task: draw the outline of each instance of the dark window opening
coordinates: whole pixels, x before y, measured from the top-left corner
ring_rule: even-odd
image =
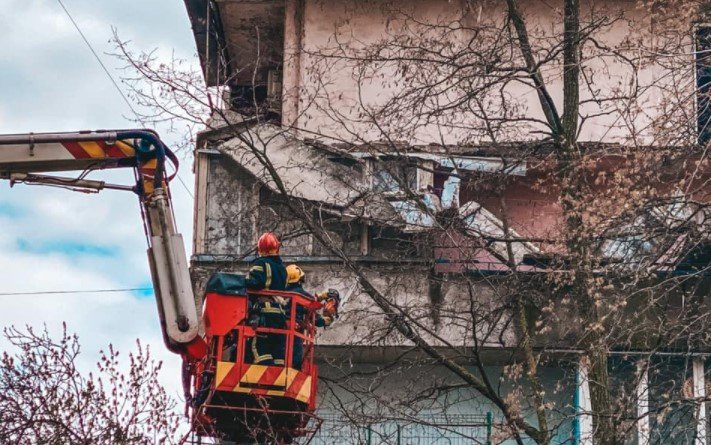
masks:
[[[395,228],[380,227],[376,228],[374,227],[372,231],[371,246],[373,255],[385,259],[393,261],[416,257],[418,253],[415,236],[411,234],[406,234]]]
[[[696,28],[695,34],[696,50],[696,75],[697,97],[697,120],[698,142],[701,145],[707,145],[711,139],[711,33],[711,26],[707,25],[701,25]]]
[[[344,157],[329,157],[328,160],[335,163],[340,165],[346,167],[351,170],[354,175],[359,179],[362,180],[363,172],[363,167],[362,163],[355,159]]]
[[[441,199],[445,183],[449,177],[452,169],[445,170],[439,169],[434,173],[433,180],[433,192]]]
[[[240,114],[247,116],[261,115],[266,121],[277,123],[280,119],[280,107],[274,104],[274,95],[270,93],[268,85],[232,85],[230,93],[230,105],[233,110]]]
[[[238,111],[244,109],[253,109],[256,103],[257,106],[264,104],[268,97],[268,90],[266,85],[236,85],[231,88],[231,98],[232,106]]]
[[[648,394],[651,412],[655,414],[650,416],[650,443],[654,445],[671,444],[689,444],[694,443],[695,429],[695,404],[693,400],[693,380],[691,360],[687,357],[679,356],[654,356],[651,360],[649,372],[649,389]]]

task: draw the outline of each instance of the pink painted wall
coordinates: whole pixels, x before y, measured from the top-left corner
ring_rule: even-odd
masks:
[[[363,113],[371,107],[383,104],[393,92],[401,91],[403,76],[392,67],[384,66],[364,78],[355,65],[343,58],[354,54],[352,50],[417,31],[410,21],[387,11],[388,1],[304,0],[300,24],[287,19],[285,78],[285,121],[311,133],[328,135],[344,140],[382,140],[384,135],[373,126],[363,122]],[[594,90],[599,98],[609,98],[620,92],[639,86],[639,93],[634,101],[623,100],[585,104],[582,111],[586,119],[581,131],[581,140],[632,144],[653,142],[661,136],[648,128],[652,118],[671,111],[662,106],[662,89],[672,87],[678,93],[692,86],[688,81],[691,70],[685,71],[687,81],[681,86],[676,78],[668,77],[660,66],[654,64],[630,66],[618,59],[606,56],[589,46],[586,54],[596,57],[585,62],[585,78],[592,82],[591,88],[582,88],[582,100],[591,99]],[[623,51],[627,56],[636,57],[652,45],[653,26],[632,0],[588,0],[582,2],[585,15],[598,17],[601,13],[620,18],[617,22],[595,35],[600,43]],[[392,128],[386,130],[388,136],[414,143],[488,143],[491,139],[470,129],[482,126],[480,121],[464,113],[450,119],[463,119],[461,124],[469,129],[455,130],[445,125],[432,124],[401,134]],[[520,1],[533,41],[541,42],[562,32],[561,6],[540,0]],[[427,23],[450,23],[468,1],[413,0],[395,3],[415,19]],[[504,89],[507,105],[519,107],[519,115],[544,120],[535,90],[522,82],[512,82]],[[504,13],[500,2],[485,2],[483,8],[476,8],[460,21],[467,27],[483,23],[500,24]],[[562,110],[562,63],[559,59],[544,66],[542,71],[556,105]],[[496,136],[502,140],[527,140],[541,138],[542,125],[530,124],[514,124]],[[449,37],[459,49],[470,39],[471,32],[452,32]],[[686,100],[674,113],[693,110],[693,101]],[[692,55],[673,60],[693,67]],[[619,109],[635,108],[631,113],[620,113]],[[399,123],[411,120],[405,112]]]

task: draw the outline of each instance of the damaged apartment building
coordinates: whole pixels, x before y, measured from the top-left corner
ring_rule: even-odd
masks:
[[[403,86],[406,80],[423,84],[443,72],[411,73],[428,65],[402,61],[417,40],[422,58],[435,37],[467,40],[455,33],[507,15],[504,6],[484,2],[421,0],[411,2],[288,0],[186,0],[207,87],[220,88],[225,99],[198,136],[195,154],[196,193],[192,270],[198,297],[208,276],[215,270],[247,271],[260,232],[275,231],[282,239],[282,257],[304,268],[309,289],[338,288],[343,298],[341,319],[318,335],[317,355],[321,369],[319,414],[325,421],[313,443],[384,443],[401,444],[514,443],[497,399],[507,403],[518,394],[522,418],[539,427],[531,383],[514,369],[526,359],[518,315],[510,302],[518,293],[542,295],[544,308],[525,308],[531,318],[545,313],[547,326],[536,331],[531,348],[538,358],[536,378],[545,394],[551,443],[591,444],[594,431],[588,373],[576,335],[580,321],[565,305],[566,295],[541,289],[542,278],[571,266],[557,238],[564,223],[559,180],[551,144],[531,142],[537,120],[545,120],[534,88],[523,82],[507,84],[499,93],[520,101],[533,130],[512,116],[506,125],[491,119],[495,130],[450,118],[443,125],[420,89]],[[619,398],[628,443],[709,443],[708,389],[710,372],[708,339],[693,342],[682,334],[668,344],[652,344],[659,319],[681,318],[687,306],[708,312],[709,288],[706,270],[711,254],[705,210],[679,203],[655,207],[615,227],[596,248],[601,267],[637,277],[642,267],[656,277],[689,277],[683,285],[673,287],[623,344],[610,344],[609,369],[611,392]],[[622,167],[636,168],[623,149],[629,130],[611,112],[590,112],[579,133],[580,144],[595,155],[586,170],[599,177],[615,177]],[[422,340],[446,357],[494,383],[493,398],[465,386],[448,369],[416,343]],[[620,42],[640,13],[631,2],[589,2],[628,20],[600,31],[604,42]],[[561,18],[559,9],[535,0],[519,2],[534,39]],[[676,193],[669,183],[690,169],[683,160],[665,159],[657,188]],[[709,202],[708,167],[694,179],[694,202]],[[621,313],[634,313],[647,305],[648,292],[632,293]],[[594,78],[597,89],[611,88],[618,82],[610,66]],[[644,237],[636,227],[664,227],[664,237]],[[408,317],[419,341],[398,328],[398,317]],[[451,93],[434,81],[427,90],[441,99]],[[708,73],[699,59],[689,61],[700,79]],[[561,77],[548,77],[550,91],[563,90]],[[593,187],[599,195],[614,194],[603,181]],[[705,27],[696,30],[697,44],[706,44]],[[502,136],[497,143],[487,143],[487,130]],[[439,57],[451,49],[431,51]]]

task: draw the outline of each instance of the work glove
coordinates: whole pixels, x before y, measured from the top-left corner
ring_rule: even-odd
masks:
[[[338,311],[340,302],[340,295],[338,290],[330,288],[326,293],[326,296],[324,304],[324,314],[331,318],[331,319],[339,317]]]
[[[327,299],[330,299],[334,300],[338,303],[340,303],[340,294],[337,289],[329,288],[327,292]]]

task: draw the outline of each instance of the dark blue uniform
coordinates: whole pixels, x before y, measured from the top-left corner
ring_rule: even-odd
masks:
[[[271,290],[285,290],[287,283],[287,276],[286,269],[279,255],[261,256],[257,258],[252,262],[246,282],[247,289],[258,290],[266,289]]]
[[[247,288],[251,290],[285,290],[287,273],[284,264],[278,255],[259,257],[252,262],[246,282]],[[247,360],[252,363],[266,365],[284,365],[285,338],[283,334],[263,333],[258,333],[252,340],[247,352],[248,354]],[[255,323],[260,327],[282,329],[286,329],[286,319],[284,307],[272,297],[256,297],[251,302],[252,306],[250,317],[259,320]]]
[[[293,365],[295,369],[301,369],[303,358],[303,340],[295,335],[293,353]],[[287,291],[297,293],[315,301],[317,300],[313,295],[304,289],[300,283],[287,284]],[[303,322],[309,312],[303,306],[297,305],[295,319],[297,325]],[[320,315],[316,314],[316,318],[315,323],[316,327],[325,327],[325,321]],[[290,299],[286,306],[285,311],[288,317],[293,306]]]
[[[304,289],[300,283],[291,283],[293,284],[288,284],[286,289],[287,291],[297,293],[315,301],[317,300],[316,297]],[[297,323],[301,323],[304,319],[308,311],[301,306],[297,306],[296,321]],[[317,313],[315,323],[316,327],[324,327],[325,323],[324,319]],[[290,314],[291,306],[291,301],[289,301],[286,306],[286,314]]]

